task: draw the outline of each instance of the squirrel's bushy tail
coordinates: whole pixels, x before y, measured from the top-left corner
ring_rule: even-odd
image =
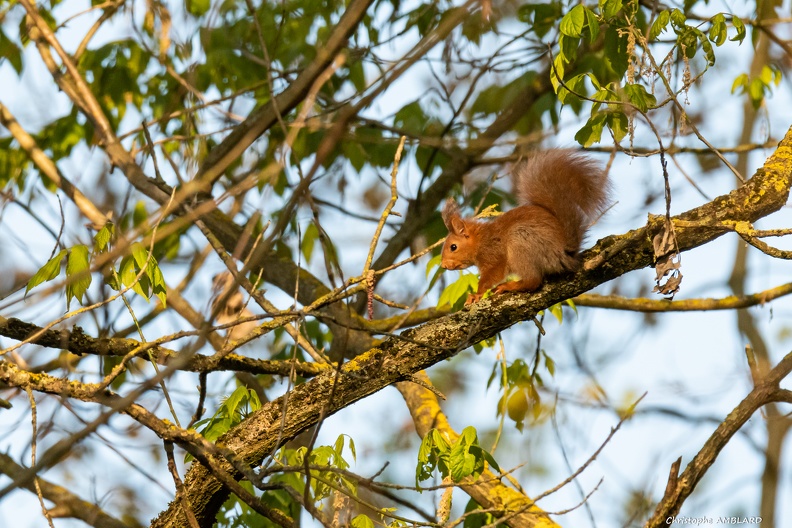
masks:
[[[528,159],[517,164],[512,173],[515,194],[521,204],[534,204],[549,210],[561,223],[565,234],[567,251],[576,253],[579,249],[588,228],[604,211],[608,204],[609,184],[606,172],[598,162],[577,151],[566,149],[552,149],[532,153]]]

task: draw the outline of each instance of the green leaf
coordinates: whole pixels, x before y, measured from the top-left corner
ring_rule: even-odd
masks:
[[[344,434],[340,434],[337,439],[334,445],[334,450],[336,454],[338,461],[338,467],[346,468],[350,466],[348,464],[343,458],[343,451],[345,443],[345,439],[348,438],[350,439],[350,449],[353,455],[353,459],[355,456],[354,449],[354,445],[351,438]]]
[[[622,0],[600,0],[599,4],[600,10],[603,16],[607,21],[615,17],[622,10],[623,4]]]
[[[741,19],[737,15],[732,15],[732,24],[734,28],[735,28],[737,32],[735,36],[730,39],[732,41],[738,41],[742,43],[746,35],[746,31],[745,26]]]
[[[443,459],[447,459],[449,448],[448,443],[440,432],[433,428],[425,435],[419,448],[418,457],[418,464],[416,468],[416,487],[420,488],[419,483],[432,478],[433,472],[441,465],[441,471],[447,471],[447,467]]]
[[[481,528],[493,524],[496,519],[492,514],[487,512],[473,513],[483,508],[473,499],[470,499],[465,508],[465,515],[463,528]]]
[[[428,118],[417,100],[406,105],[396,112],[394,119],[394,126],[412,133],[422,133]]]
[[[462,24],[462,34],[471,42],[477,45],[480,44],[482,35],[489,29],[482,19],[480,10],[465,18]]]
[[[186,3],[187,11],[191,14],[199,17],[205,14],[209,10],[210,6],[210,0],[187,0]]]
[[[559,40],[559,57],[560,55],[567,64],[575,60],[577,56],[577,51],[580,44],[580,37],[573,37],[566,35],[560,35]]]
[[[71,299],[75,297],[82,305],[82,300],[84,295],[91,283],[92,279],[90,272],[89,261],[89,248],[84,245],[78,245],[70,249],[68,256],[66,267],[66,276],[68,280],[66,289],[67,303],[67,311],[69,308]]]
[[[556,303],[548,308],[548,309],[553,316],[557,319],[559,323],[563,323],[563,317],[562,306],[560,303]]]
[[[605,113],[597,113],[589,118],[586,124],[576,133],[575,138],[583,147],[588,147],[600,141],[606,117]]]
[[[555,363],[553,359],[544,352],[543,351],[543,355],[545,360],[545,366],[548,371],[553,378],[555,374]]]
[[[366,86],[366,82],[365,71],[363,65],[363,61],[357,60],[348,60],[347,65],[350,80],[357,90],[361,92],[365,90]]]
[[[613,70],[617,77],[623,76],[627,69],[628,65],[628,56],[627,52],[628,40],[626,34],[620,34],[618,30],[615,26],[610,26],[605,30],[604,53],[606,60]]]
[[[240,385],[225,399],[211,418],[202,420],[194,424],[193,428],[208,440],[213,442],[225,433],[232,427],[238,424],[248,415],[261,407],[260,401],[255,391]],[[185,461],[189,461],[193,458],[189,454],[185,456]]]
[[[469,426],[464,429],[452,448],[450,454],[450,475],[455,482],[459,482],[466,477],[471,475],[475,471],[477,463],[477,459],[471,452],[471,448],[477,441],[476,431],[473,427]]]
[[[431,4],[421,4],[415,9],[409,13],[407,28],[410,28],[414,26],[418,29],[421,36],[424,36],[436,26],[441,14],[439,8],[433,3]]]
[[[708,35],[709,39],[717,45],[715,46],[721,46],[726,41],[727,35],[727,31],[724,14],[718,13],[710,19],[711,26]]]
[[[568,299],[565,301],[567,305],[571,307],[576,315],[577,315],[577,308],[573,300],[572,299]]]
[[[521,359],[517,359],[512,364],[507,367],[507,378],[509,386],[521,385],[522,384],[530,381],[531,375],[527,364]]]
[[[562,4],[559,2],[548,3],[530,4],[521,7],[521,12],[526,14],[529,10],[533,12],[533,23],[532,27],[537,37],[542,38],[552,29],[556,27],[558,19],[561,15]]]
[[[351,524],[351,528],[374,528],[374,523],[369,517],[364,514],[360,514],[352,519]]]
[[[582,4],[578,4],[561,19],[559,29],[562,35],[578,38],[580,37],[586,20],[585,8]]]
[[[233,417],[241,413],[239,408],[247,402],[248,390],[245,386],[238,386],[225,400],[222,405],[226,416]]]
[[[502,86],[498,85],[491,85],[484,89],[479,93],[471,106],[471,112],[476,115],[497,113],[500,109],[504,96],[504,90]],[[391,160],[391,164],[393,156],[391,155]]]
[[[152,293],[159,298],[160,301],[165,307],[166,303],[167,289],[162,272],[153,256],[150,256],[149,263],[146,271],[151,283]]]
[[[119,275],[123,286],[130,287],[135,292],[147,300],[149,299],[148,290],[148,279],[145,275],[138,279],[137,276],[140,270],[137,266],[132,256],[128,255],[122,259],[119,269]],[[144,289],[144,285],[147,287]]]
[[[782,79],[782,75],[783,75],[781,70],[778,66],[774,65],[769,66],[773,71],[773,81],[772,81],[775,86],[779,86]]]
[[[122,259],[118,269],[118,273],[121,284],[120,283],[118,290],[125,286],[130,286],[136,277],[136,273],[133,259],[129,256],[122,257]]]
[[[629,101],[637,108],[644,113],[656,105],[656,99],[654,95],[648,93],[643,85],[637,84],[626,84],[624,89]]]
[[[586,27],[588,27],[589,33],[589,43],[592,44],[595,42],[600,32],[599,20],[594,12],[587,8],[585,8],[586,23]]]
[[[347,160],[357,172],[361,171],[368,160],[368,154],[365,148],[360,143],[351,141],[345,141],[341,143],[341,149]]]
[[[744,93],[749,82],[749,78],[747,74],[743,73],[736,77],[734,81],[731,90],[732,95],[738,88],[742,88],[742,93]]]
[[[765,88],[765,84],[758,78],[754,78],[748,86],[748,94],[755,108],[759,108],[764,98]]]
[[[551,83],[553,86],[555,92],[558,93],[559,87],[560,86],[559,79],[563,80],[565,73],[565,68],[566,62],[560,53],[554,58],[552,71],[551,72]]]
[[[449,451],[450,446],[447,439],[445,437],[440,431],[436,429],[432,429],[431,433],[432,439],[433,444],[441,454]]]
[[[311,222],[305,229],[303,236],[301,249],[306,262],[310,262],[315,244],[316,240],[318,239],[319,233],[318,229],[314,222]]]
[[[136,263],[139,270],[143,269],[146,264],[148,260],[148,251],[142,244],[138,242],[131,243],[130,253]]]
[[[166,295],[167,287],[157,261],[142,244],[136,242],[130,245],[130,254],[123,258],[119,267],[119,273],[122,284],[129,287],[148,301],[152,295],[157,296],[164,305],[166,301]],[[145,268],[145,272],[138,278],[139,273]]]
[[[261,402],[258,395],[255,391],[251,389],[248,393],[248,406],[251,412],[255,412],[261,408]],[[351,443],[351,438],[350,441]]]
[[[452,283],[442,292],[438,301],[438,307],[449,305],[453,307],[460,301],[466,299],[468,293],[472,293],[476,291],[478,283],[478,277],[470,273],[462,273],[458,280]]]
[[[481,455],[484,459],[494,470],[499,472],[501,471],[500,467],[492,455],[492,454],[480,447],[477,448],[481,450]]]
[[[585,74],[592,84],[597,90],[601,90],[603,89],[601,84],[598,79],[594,74],[595,73],[588,72],[590,73]]]
[[[694,28],[689,26],[685,26],[676,33],[678,33],[677,44],[684,52],[686,58],[691,59],[695,56],[698,49],[697,42],[701,32]]]
[[[778,71],[770,67],[770,66],[764,65],[760,73],[760,78],[765,85],[769,87],[771,84],[775,84],[777,86],[780,81],[780,76]]]
[[[672,23],[676,28],[681,29],[686,28],[686,17],[684,13],[676,8],[672,10],[670,17]]]
[[[146,209],[145,204],[142,200],[137,202],[133,210],[132,214],[133,226],[137,227],[141,225],[145,221],[148,219],[148,212]]]
[[[67,249],[62,249],[34,274],[28,282],[26,290],[26,294],[34,287],[44,282],[50,281],[56,278],[59,274],[61,266],[61,262],[63,258],[67,253]]]
[[[416,487],[419,487],[419,483],[428,479],[431,478],[433,469],[430,465],[429,459],[432,447],[430,435],[425,435],[419,448],[416,470]]]
[[[428,279],[430,274],[435,267],[439,267],[441,263],[442,259],[442,255],[443,254],[439,253],[434,256],[427,262],[426,269],[426,278]]]
[[[606,122],[613,135],[614,139],[619,144],[627,134],[629,130],[629,122],[627,116],[622,112],[612,112],[607,115]]]
[[[0,59],[7,59],[18,75],[21,75],[23,66],[22,55],[20,48],[6,36],[4,32],[0,30]]]
[[[659,35],[665,31],[668,24],[670,20],[670,12],[666,10],[660,12],[652,25],[649,35],[649,40],[652,41],[656,39]]]
[[[94,237],[94,251],[98,253],[104,251],[107,247],[113,236],[114,232],[114,226],[111,222],[107,222],[96,234]]]
[[[349,440],[349,442],[348,447],[352,455],[353,461],[356,461],[356,450],[354,441],[351,436],[345,435]]]
[[[429,461],[429,456],[433,447],[432,438],[430,434],[424,435],[424,437],[418,451],[418,463],[425,463]]]
[[[711,43],[705,35],[701,32],[697,32],[697,34],[703,50],[704,50],[709,66],[714,65],[716,60],[713,47]]]
[[[579,100],[580,95],[584,96],[587,94],[585,81],[589,76],[593,77],[593,74],[586,73],[575,76],[564,82],[564,86],[561,86],[558,92],[558,100],[563,104],[567,104]]]

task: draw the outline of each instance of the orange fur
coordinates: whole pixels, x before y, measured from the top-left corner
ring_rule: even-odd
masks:
[[[495,294],[511,291],[532,291],[538,289],[546,276],[575,270],[578,263],[577,254],[590,222],[603,211],[608,197],[608,183],[606,174],[594,161],[571,150],[549,150],[537,154],[514,168],[513,177],[515,192],[523,204],[489,221],[461,217],[457,204],[449,198],[442,211],[443,221],[450,232],[443,246],[441,264],[445,269],[458,270],[474,265],[479,268],[480,276],[477,292],[469,296],[466,305],[478,301],[487,290],[494,288]],[[517,276],[517,280],[505,282],[510,275]]]

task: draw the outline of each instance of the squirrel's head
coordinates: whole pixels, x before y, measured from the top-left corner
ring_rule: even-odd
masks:
[[[449,232],[443,245],[441,265],[444,269],[453,270],[464,269],[475,264],[475,257],[477,248],[474,233],[475,228],[474,223],[461,217],[457,203],[452,199],[447,199],[442,212],[442,218]]]

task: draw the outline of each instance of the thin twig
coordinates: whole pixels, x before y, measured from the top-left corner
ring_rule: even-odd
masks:
[[[31,416],[31,425],[32,429],[31,438],[31,466],[35,468],[36,464],[37,438],[38,434],[37,427],[37,415],[36,402],[32,390],[29,385],[25,385],[24,389],[28,396],[30,402]],[[55,528],[49,511],[44,503],[44,499],[37,475],[33,479],[36,494],[39,500],[42,512],[51,528]]]

